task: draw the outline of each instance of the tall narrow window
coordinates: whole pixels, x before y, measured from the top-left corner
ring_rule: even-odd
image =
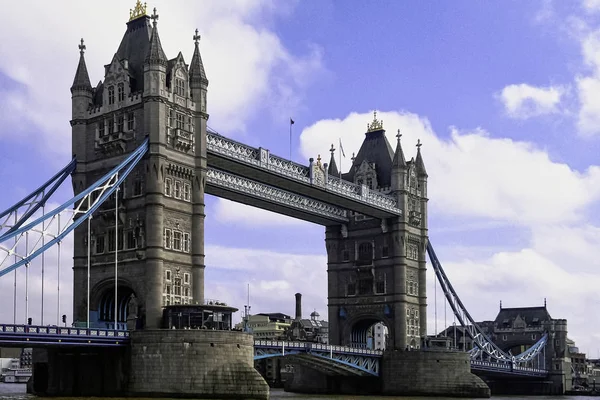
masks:
[[[190,250],[190,237],[189,233],[183,233],[183,244],[182,244],[184,253],[185,252],[189,252]]]
[[[184,129],[185,123],[185,117],[183,114],[177,113],[176,114],[176,127],[180,129]]]
[[[108,101],[109,105],[110,105],[114,104],[115,100],[115,93],[114,86],[109,86],[108,89]]]
[[[169,127],[174,127],[175,125],[175,111],[171,109],[169,112]]]
[[[114,116],[112,116],[107,120],[108,128],[108,134],[113,134],[114,132]]]
[[[132,131],[134,128],[134,114],[135,113],[131,112],[129,114],[128,112],[127,125],[127,129],[128,131]]]
[[[115,232],[114,228],[112,228],[107,231],[108,236],[108,251],[110,252],[114,252],[116,247],[115,238]]]
[[[170,249],[172,244],[172,231],[169,229],[165,229],[164,238],[164,246],[166,249]]]
[[[183,197],[185,201],[190,201],[190,185],[187,183],[186,182],[183,186]]]
[[[173,231],[173,250],[178,250],[179,252],[182,248],[181,247],[182,243],[181,238],[182,240],[182,232],[178,231]]]
[[[181,199],[181,182],[177,180],[176,179],[174,186],[174,197],[178,199]]]
[[[143,182],[141,178],[137,178],[134,182],[133,196],[141,196],[143,193]]]
[[[165,181],[165,196],[170,197],[172,196],[172,181],[170,178],[166,178]]]
[[[123,83],[119,83],[118,86],[118,101],[120,102],[124,101],[124,95],[125,97],[124,90],[124,85]]]
[[[176,78],[175,83],[176,83],[175,92],[178,95],[183,97],[184,95],[185,97],[185,84],[184,80]]]
[[[103,137],[105,134],[105,124],[104,120],[102,120],[98,122],[98,131],[99,137]]]
[[[127,233],[127,249],[134,249],[137,247],[136,242],[136,238],[133,230],[129,230]]]
[[[117,132],[123,132],[124,130],[124,117],[123,115],[119,115],[117,118]]]

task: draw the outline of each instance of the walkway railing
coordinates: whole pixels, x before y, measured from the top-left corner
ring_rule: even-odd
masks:
[[[47,326],[0,324],[0,347],[4,344],[21,344],[30,346],[35,345],[51,345],[70,346],[74,345],[83,346],[124,346],[129,344],[130,333],[125,330],[93,329],[69,327]]]

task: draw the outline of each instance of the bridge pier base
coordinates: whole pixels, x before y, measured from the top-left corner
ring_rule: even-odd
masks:
[[[308,394],[332,395],[336,394],[351,395],[370,395],[379,393],[380,389],[380,385],[379,378],[374,377],[343,376],[324,373],[322,370],[318,370],[302,364],[293,361],[285,363],[293,366],[293,373],[285,374],[285,379],[284,390],[288,392]]]
[[[131,332],[131,370],[127,395],[133,396],[156,397],[170,397],[209,398],[235,398],[269,400],[269,386],[254,367],[254,343],[253,336],[242,332],[232,331],[192,330],[175,329],[177,330],[144,330]]]
[[[34,348],[32,354],[33,374],[28,387],[28,392],[40,396],[77,396],[114,397],[122,394],[126,388],[129,369],[129,352],[127,348],[81,347],[55,347],[53,348]]]
[[[481,378],[471,373],[469,354],[461,352],[437,351],[432,350],[426,351],[405,351],[394,350],[384,352],[380,365],[381,369],[380,375],[382,386],[381,394],[399,396],[427,396],[454,397],[487,398],[491,396],[490,389]]]

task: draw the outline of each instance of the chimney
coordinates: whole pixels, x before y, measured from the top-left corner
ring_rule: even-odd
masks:
[[[302,295],[301,293],[297,293],[295,294],[296,300],[295,319],[298,320],[302,318],[302,314],[301,299]]]

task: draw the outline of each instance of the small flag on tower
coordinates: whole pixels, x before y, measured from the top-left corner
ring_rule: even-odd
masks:
[[[293,125],[295,122],[291,117],[290,120],[290,125]]]
[[[345,158],[345,154],[342,144],[341,139],[340,137],[339,142],[340,150],[344,158]]]

